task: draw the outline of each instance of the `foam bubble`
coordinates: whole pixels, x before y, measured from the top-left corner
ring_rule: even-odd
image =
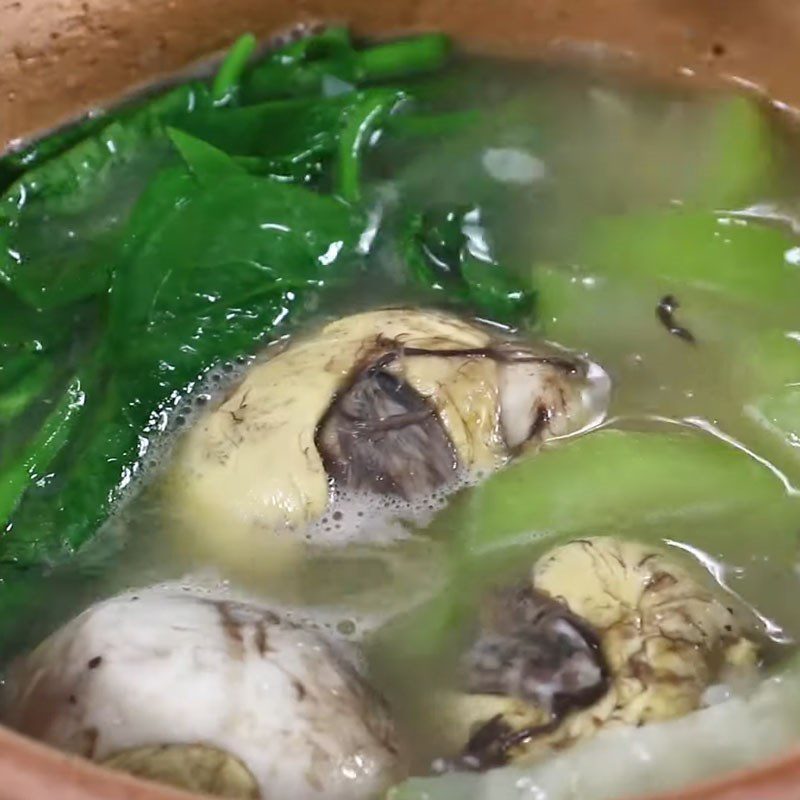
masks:
[[[145,480],[149,480],[160,471],[167,461],[177,436],[194,425],[199,416],[222,401],[232,385],[241,380],[254,358],[249,356],[240,356],[232,360],[221,363],[211,369],[184,393],[177,395],[172,407],[161,412],[157,430],[149,442],[145,453],[136,473]],[[127,496],[131,498],[139,484],[138,480],[130,486]],[[124,505],[124,499],[119,505]]]
[[[365,637],[379,628],[394,614],[386,612],[364,612],[357,609],[332,606],[298,606],[279,602],[271,598],[246,592],[210,571],[203,571],[164,581],[145,587],[133,587],[118,595],[118,599],[136,602],[143,596],[155,594],[173,595],[178,594],[187,594],[195,597],[252,604],[267,607],[288,621],[301,625],[316,632],[330,641],[354,644],[362,642]]]
[[[475,482],[475,476],[463,474],[459,476],[445,488],[408,500],[391,495],[377,493],[334,490],[325,513],[320,519],[310,525],[305,534],[306,541],[314,545],[324,547],[343,547],[355,544],[386,545],[406,540],[414,534],[415,530],[426,527],[434,516],[444,508],[454,493]]]

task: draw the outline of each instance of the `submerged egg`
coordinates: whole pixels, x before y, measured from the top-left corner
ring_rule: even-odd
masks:
[[[59,748],[126,771],[192,790],[234,798],[356,799],[375,797],[397,777],[400,761],[394,728],[385,703],[364,679],[343,647],[265,607],[199,595],[154,589],[103,601],[84,612],[11,667],[3,695],[4,721],[22,732]]]
[[[370,493],[411,501],[454,488],[462,480],[499,468],[520,449],[550,437],[573,432],[597,421],[605,412],[609,391],[608,378],[597,366],[550,346],[511,342],[483,326],[437,311],[395,309],[375,311],[342,318],[256,362],[218,404],[208,407],[177,442],[164,487],[166,502],[178,530],[184,531],[183,544],[202,557],[218,562],[283,563],[282,555],[291,558],[303,537],[294,534],[322,517],[333,495],[345,491]]]
[[[536,561],[530,581],[517,589],[501,592],[489,601],[479,633],[464,656],[462,685],[465,691],[445,698],[442,705],[449,724],[448,739],[460,753],[452,763],[457,768],[482,769],[512,761],[528,761],[593,736],[599,729],[626,725],[635,726],[679,717],[702,707],[707,689],[726,677],[755,675],[759,652],[752,632],[737,612],[705,587],[687,568],[659,548],[610,536],[580,539],[555,548]]]

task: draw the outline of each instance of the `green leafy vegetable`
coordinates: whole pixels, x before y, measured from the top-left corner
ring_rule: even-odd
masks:
[[[194,377],[212,359],[251,349],[253,341],[248,318],[268,331],[282,303],[292,306],[304,289],[322,287],[331,279],[336,280],[341,263],[353,262],[364,220],[341,202],[298,187],[234,172],[207,186],[198,185],[139,242],[135,256],[118,271],[112,291],[110,333],[122,350],[122,362],[139,369],[147,365],[159,371],[173,388]],[[164,325],[172,332],[169,338],[162,335]],[[137,341],[131,342],[130,331],[137,331]],[[316,221],[313,230],[307,228],[308,219]]]
[[[256,37],[251,34],[245,34],[232,46],[214,78],[211,88],[211,100],[217,105],[222,105],[231,102],[237,94],[240,80],[244,72],[248,62],[255,50],[257,43]]]
[[[200,183],[205,184],[212,184],[215,180],[222,179],[232,174],[244,174],[245,170],[226,153],[206,142],[173,128],[169,128],[168,135],[183,159],[186,165]]]
[[[361,200],[361,184],[360,176],[363,151],[371,134],[384,117],[391,113],[405,98],[405,93],[386,91],[366,94],[347,111],[345,122],[339,145],[339,158],[337,176],[337,189],[340,196],[348,202],[356,203]]]
[[[359,50],[354,48],[345,29],[333,28],[318,35],[301,40],[277,51],[256,67],[244,79],[242,93],[243,101],[249,103],[269,99],[320,93],[346,83],[359,84],[388,80],[440,69],[446,64],[450,54],[450,43],[447,37],[437,34],[430,34]]]
[[[52,379],[55,368],[52,361],[42,356],[30,353],[22,353],[14,359],[7,361],[0,366],[0,424],[8,424],[20,415],[38,398],[42,395]]]
[[[39,430],[20,455],[10,464],[0,468],[0,519],[5,524],[17,505],[20,498],[31,482],[42,476],[68,441],[86,401],[87,383],[91,383],[92,379],[89,375],[77,375],[70,382]]]
[[[106,338],[96,355],[114,375],[88,406],[87,418],[59,469],[57,486],[31,495],[14,517],[4,551],[5,561],[32,565],[46,555],[48,561],[61,558],[86,542],[135,473],[155,417],[169,407],[173,397],[213,364],[250,351],[288,317],[294,318],[309,293],[352,277],[360,262],[358,246],[364,223],[362,215],[339,200],[271,179],[250,176],[225,153],[178,130],[169,133],[186,166],[163,170],[141,198],[129,221],[112,280]],[[19,490],[7,500],[10,509],[19,498]]]
[[[1,174],[9,175],[9,183],[21,174],[64,152],[83,139],[95,133],[107,124],[107,120],[104,114],[94,114],[76,122],[68,125],[62,129],[30,144],[22,149],[5,155],[0,161]]]
[[[489,248],[488,235],[481,223],[480,209],[472,207],[461,207],[415,214],[408,221],[405,233],[403,255],[410,269],[422,284],[453,299],[469,303],[498,320],[516,322],[531,313],[533,306],[533,293],[511,277],[508,270],[497,263]]]
[[[132,203],[147,180],[164,161],[167,151],[163,128],[165,121],[179,118],[192,108],[202,106],[207,93],[204,87],[187,84],[159,98],[128,116],[112,122],[58,156],[23,174],[0,199],[0,280],[31,306],[45,310],[64,306],[106,290],[119,238]]]

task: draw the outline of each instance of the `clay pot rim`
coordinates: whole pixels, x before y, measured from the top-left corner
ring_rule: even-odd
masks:
[[[198,795],[107,769],[82,757],[66,754],[0,725],[0,769],[4,777],[1,790],[4,797],[52,797],[52,787],[58,785],[58,800],[190,800]],[[793,749],[754,767],[748,767],[678,789],[627,799],[632,800],[745,800],[796,797],[796,793],[784,794],[794,786],[800,786],[800,748]]]

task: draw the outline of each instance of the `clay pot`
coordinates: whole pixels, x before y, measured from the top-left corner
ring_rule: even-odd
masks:
[[[800,106],[800,2],[796,0],[460,0],[223,0],[0,0],[0,152],[16,140],[54,127],[88,109],[109,102],[144,85],[173,75],[213,55],[247,29],[267,38],[300,22],[347,21],[359,34],[378,35],[425,30],[445,30],[473,51],[522,57],[541,56],[574,60],[617,60],[657,77],[700,81],[735,81],[767,94],[780,107]],[[102,769],[81,759],[66,756],[0,727],[0,800],[181,800],[189,795]],[[680,791],[652,796],[646,800],[795,800],[800,797],[800,749],[764,766]]]

